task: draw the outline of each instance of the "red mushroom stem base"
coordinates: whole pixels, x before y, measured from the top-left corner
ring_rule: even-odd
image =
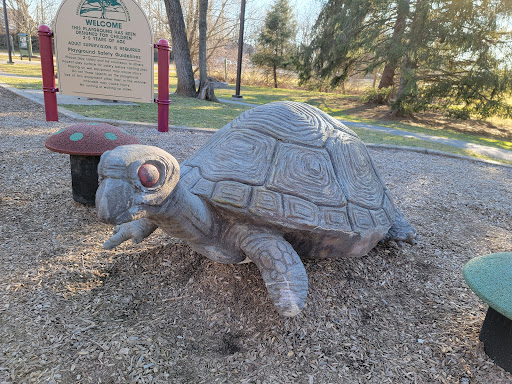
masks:
[[[98,188],[98,174],[97,170],[100,159],[100,156],[92,156],[70,155],[73,199],[81,204],[94,205],[96,192]]]

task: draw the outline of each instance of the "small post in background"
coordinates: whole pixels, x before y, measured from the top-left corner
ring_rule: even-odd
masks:
[[[169,106],[171,102],[169,99],[169,74],[170,52],[170,47],[168,41],[165,39],[161,39],[154,47],[158,49],[158,98],[154,100],[158,105],[158,132],[168,132]]]
[[[4,17],[6,36],[7,41],[8,55],[9,59],[7,63],[8,64],[15,64],[12,60],[12,51],[14,51],[14,47],[10,38],[9,30],[8,17],[7,9],[5,0],[3,0],[3,5]]]
[[[224,61],[225,77],[225,83],[227,83],[227,58],[225,58]]]
[[[58,113],[56,92],[58,92],[58,88],[55,87],[55,78],[53,58],[53,52],[52,39],[53,33],[47,25],[41,25],[38,30],[39,41],[41,61],[41,65],[43,85],[46,121],[58,121]]]
[[[238,99],[244,97],[240,95],[241,72],[242,70],[243,46],[244,23],[245,17],[245,6],[246,2],[245,0],[241,0],[240,26],[239,38],[238,47],[238,52],[237,71],[236,88],[235,95],[232,95],[232,98]]]

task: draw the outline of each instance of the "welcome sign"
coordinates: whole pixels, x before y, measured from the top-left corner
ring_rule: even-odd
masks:
[[[153,76],[153,41],[151,29],[148,19],[138,4],[132,0],[64,0],[57,13],[54,27],[58,74],[59,78],[59,89],[62,94],[86,97],[141,102],[153,102],[154,95]]]

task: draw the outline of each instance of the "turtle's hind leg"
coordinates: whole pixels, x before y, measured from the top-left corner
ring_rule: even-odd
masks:
[[[402,213],[398,210],[396,210],[395,220],[392,226],[389,230],[386,236],[382,241],[394,240],[400,242],[406,242],[414,246],[417,242],[417,235],[416,231],[412,225],[405,219]]]
[[[242,239],[240,247],[250,260],[256,264],[260,271],[267,288],[270,297],[280,314],[284,316],[295,316],[303,309],[307,295],[308,283],[306,272],[304,267],[300,258],[293,248],[281,235],[267,232],[254,232]]]

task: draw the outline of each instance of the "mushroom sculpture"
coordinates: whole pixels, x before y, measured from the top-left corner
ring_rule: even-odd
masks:
[[[493,359],[495,363],[508,372],[512,373],[512,252],[502,252],[476,257],[467,262],[463,269],[463,276],[470,289],[489,306],[486,316],[481,328],[479,338],[483,343],[486,354]]]
[[[45,142],[45,147],[53,151],[70,155],[70,159],[72,182],[73,199],[80,203],[88,205],[94,205],[96,191],[98,187],[98,176],[97,169],[100,157],[105,151],[114,149],[117,146],[129,144],[140,144],[139,140],[125,131],[109,124],[101,123],[79,123],[60,130],[48,138]]]

